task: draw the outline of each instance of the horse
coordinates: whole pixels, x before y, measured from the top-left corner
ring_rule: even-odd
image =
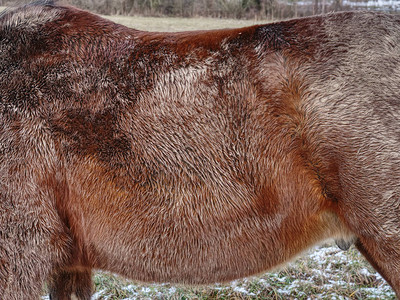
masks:
[[[94,269],[107,270],[141,282],[165,282],[194,285],[228,281],[266,271],[293,258],[299,253],[326,239],[336,239],[339,246],[346,249],[353,243],[400,296],[400,17],[383,13],[363,12],[334,13],[236,29],[171,33],[145,32],[119,25],[83,10],[45,0],[4,11],[0,17],[0,291],[3,299],[34,299],[40,297],[44,283],[48,282],[51,299],[90,299],[93,289],[91,276]]]

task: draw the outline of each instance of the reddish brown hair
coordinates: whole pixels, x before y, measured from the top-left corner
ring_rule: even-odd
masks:
[[[39,296],[43,282],[49,281],[52,299],[69,299],[73,293],[81,299],[89,299],[92,291],[91,269],[105,269],[137,280],[195,284],[225,281],[261,272],[289,260],[299,252],[324,239],[335,237],[344,248],[352,241],[396,290],[400,293],[400,237],[399,233],[400,131],[397,125],[400,119],[400,17],[370,13],[341,13],[233,30],[173,33],[149,33],[127,28],[74,8],[37,3],[5,12],[0,16],[0,292],[4,299],[32,299]]]

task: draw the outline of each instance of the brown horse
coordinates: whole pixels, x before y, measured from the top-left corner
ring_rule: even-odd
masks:
[[[324,239],[337,238],[342,246],[354,239],[357,246],[400,296],[400,16],[371,13],[339,13],[240,29],[175,33],[148,33],[126,28],[84,11],[44,2],[6,11],[0,17],[0,293],[3,299],[32,299],[40,297],[44,281],[49,281],[51,299],[69,299],[73,294],[81,299],[89,299],[92,292],[91,269],[109,270],[140,281],[200,284],[225,281],[258,273],[289,260],[299,252]]]

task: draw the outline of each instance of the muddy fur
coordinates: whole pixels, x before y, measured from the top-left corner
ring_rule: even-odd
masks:
[[[341,13],[231,30],[172,33],[149,33],[127,28],[78,9],[60,6],[44,1],[4,12],[0,18],[0,291],[3,299],[34,299],[40,296],[44,282],[49,282],[51,299],[89,298],[92,292],[91,269],[109,270],[139,281],[196,284],[226,281],[262,272],[286,261],[316,243],[328,238],[353,242],[400,295],[400,288],[400,152],[400,17],[371,13]]]

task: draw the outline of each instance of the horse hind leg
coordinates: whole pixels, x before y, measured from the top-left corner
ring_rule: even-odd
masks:
[[[355,244],[357,248],[369,262],[380,274],[389,284],[395,292],[398,299],[400,299],[400,247],[396,247],[396,246],[396,243],[389,243],[387,242],[379,243],[375,240],[360,237]],[[398,242],[397,246],[399,246]]]
[[[371,264],[391,286],[400,300],[400,222],[399,213],[395,208],[397,202],[389,201],[381,201],[380,206],[375,203],[375,201],[368,202],[367,197],[361,198],[363,206],[355,201],[348,201],[341,211],[346,213],[341,216],[348,225],[349,229],[354,233],[357,238],[354,244],[357,248]]]

